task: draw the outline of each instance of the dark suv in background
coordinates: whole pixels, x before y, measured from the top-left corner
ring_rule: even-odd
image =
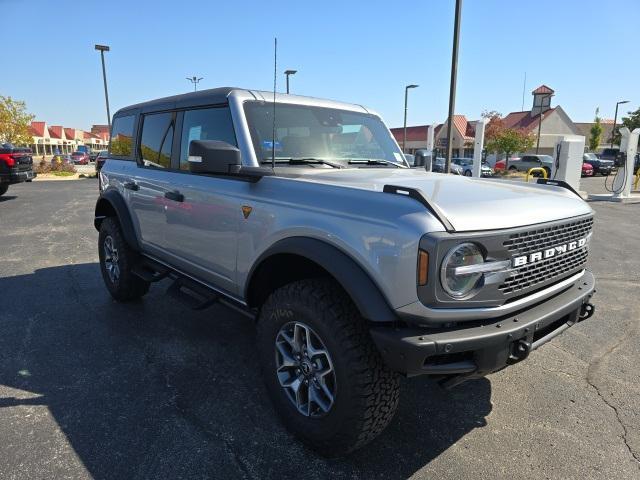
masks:
[[[28,148],[15,147],[14,145],[8,143],[0,144],[0,196],[7,192],[9,185],[32,180],[36,175],[33,171],[32,167],[33,163],[31,150]]]
[[[610,174],[614,165],[614,161],[600,158],[594,153],[583,153],[583,162],[589,164],[593,167],[594,171],[594,175],[597,174],[605,175],[606,176]]]

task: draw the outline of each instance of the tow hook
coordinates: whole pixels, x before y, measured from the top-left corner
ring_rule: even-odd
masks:
[[[579,322],[583,321],[591,317],[595,312],[595,306],[590,303],[586,303],[582,305],[579,316]]]
[[[509,357],[509,363],[513,364],[521,361],[527,358],[531,350],[531,343],[523,339],[514,342],[511,353]]]

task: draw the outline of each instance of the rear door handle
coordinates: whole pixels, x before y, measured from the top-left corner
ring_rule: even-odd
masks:
[[[184,195],[182,194],[178,191],[167,191],[169,192],[165,192],[164,197],[171,200],[178,202],[183,202],[184,200]]]
[[[132,181],[128,181],[123,183],[124,188],[134,191],[138,191],[139,189],[139,188],[138,184]]]

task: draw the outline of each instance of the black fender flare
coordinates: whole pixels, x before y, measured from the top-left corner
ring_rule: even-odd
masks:
[[[245,286],[244,298],[249,298],[248,294],[254,275],[266,259],[278,254],[294,254],[305,258],[317,264],[335,278],[350,297],[364,318],[376,322],[394,322],[399,319],[378,286],[357,262],[337,247],[317,239],[306,237],[291,237],[276,242],[259,256],[250,270]]]
[[[129,210],[123,197],[116,189],[109,189],[102,193],[96,203],[94,221],[94,226],[98,231],[103,219],[115,213],[120,225],[125,240],[130,247],[136,251],[140,251],[140,246],[135,231]]]

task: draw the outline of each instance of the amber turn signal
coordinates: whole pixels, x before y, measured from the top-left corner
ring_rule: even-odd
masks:
[[[423,250],[419,250],[418,257],[418,276],[417,274],[418,281],[418,285],[421,286],[426,285],[428,278],[428,259],[429,257],[427,252]]]

